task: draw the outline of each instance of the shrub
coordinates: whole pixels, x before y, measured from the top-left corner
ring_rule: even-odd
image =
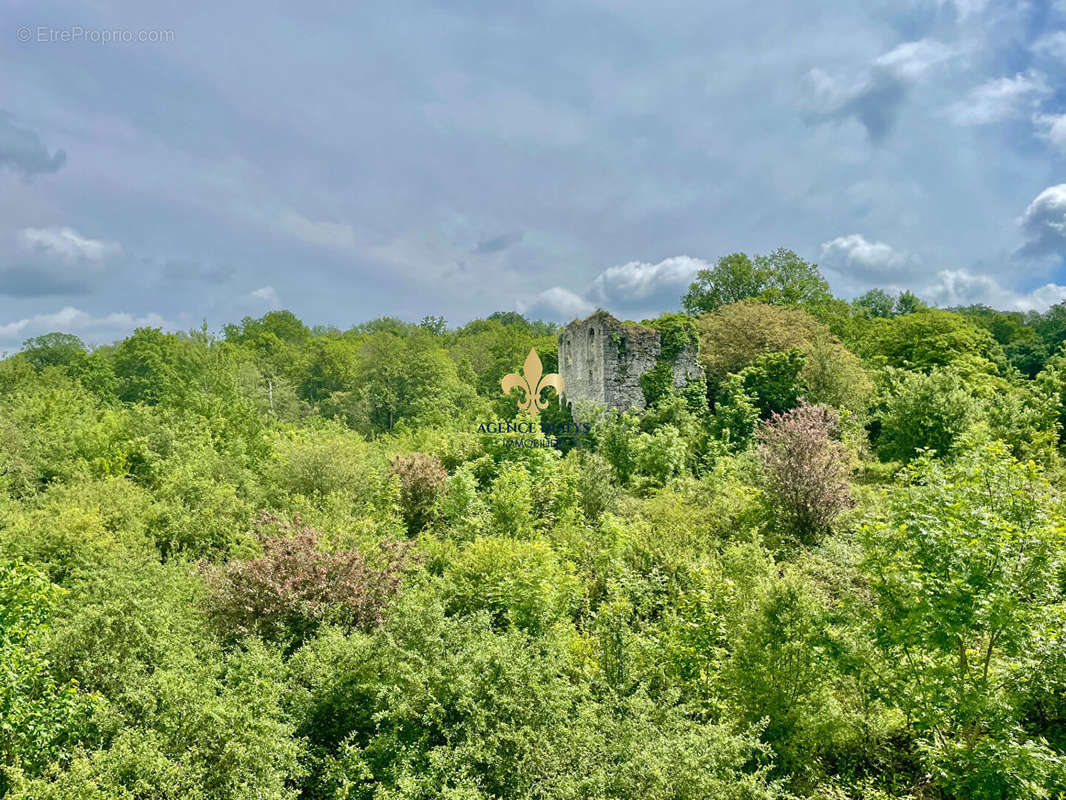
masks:
[[[613,471],[610,464],[601,456],[591,451],[576,450],[567,458],[572,460],[576,473],[576,487],[578,494],[578,504],[588,521],[596,521],[602,513],[610,508],[619,492],[613,482]]]
[[[928,374],[913,372],[894,372],[889,375],[891,385],[885,411],[881,419],[881,428],[878,444],[881,455],[890,459],[908,461],[915,457],[919,449],[931,449],[941,456],[950,455],[955,451],[959,438],[974,421],[977,411],[977,404],[961,377],[954,369],[934,369]]]
[[[49,617],[60,593],[42,574],[20,563],[0,562],[0,706],[0,796],[5,796],[7,787],[5,768],[14,766],[33,774],[61,753],[68,739],[75,737],[83,723],[87,705],[74,683],[58,685],[52,676],[47,658],[33,638]]]
[[[233,636],[252,634],[279,641],[299,641],[314,632],[324,622],[365,629],[374,627],[382,620],[385,608],[397,592],[410,560],[408,546],[393,542],[381,542],[378,565],[358,550],[324,552],[318,548],[319,534],[313,529],[296,523],[290,524],[264,513],[259,520],[260,530],[272,526],[278,535],[262,537],[263,555],[255,559],[231,561],[222,568],[207,571],[211,614],[222,629]]]
[[[282,491],[276,495],[288,494],[312,498],[319,498],[334,492],[352,492],[362,496],[369,492],[373,494],[378,482],[370,457],[369,447],[362,437],[335,424],[327,424],[316,428],[296,431],[287,436],[278,437],[275,443],[276,456],[266,474],[267,484]],[[284,496],[276,496],[275,502],[284,502]]]
[[[684,471],[687,459],[687,445],[677,429],[671,425],[664,425],[652,434],[641,433],[636,441],[636,463],[638,471],[654,485],[661,486]]]
[[[765,419],[774,413],[780,413],[795,407],[804,391],[799,375],[806,361],[805,355],[798,348],[792,348],[787,351],[766,353],[757,357],[746,367],[738,373],[746,394],[751,397],[759,411],[761,417]]]
[[[397,454],[391,459],[390,474],[397,477],[399,481],[402,513],[409,532],[416,533],[426,527],[436,512],[437,502],[445,490],[448,479],[448,474],[437,456],[417,452]]]
[[[745,450],[749,445],[754,434],[759,417],[758,410],[753,399],[745,390],[742,377],[736,374],[727,379],[710,421],[710,428],[716,439],[735,451]]]
[[[497,531],[505,535],[520,537],[528,535],[532,532],[534,522],[533,507],[533,487],[529,472],[519,464],[510,463],[502,466],[496,479],[492,485],[489,503],[493,523]]]
[[[458,538],[467,538],[482,527],[485,513],[484,503],[478,493],[477,481],[471,469],[465,465],[458,468],[448,480],[446,488],[441,500],[441,513],[449,534]]]
[[[636,468],[636,439],[639,428],[637,419],[629,414],[621,414],[607,413],[598,421],[593,429],[598,452],[606,459],[613,469],[618,483],[624,486],[628,483]]]
[[[848,455],[846,447],[832,438],[838,426],[837,413],[828,407],[805,404],[783,414],[776,414],[758,431],[759,453],[763,465],[768,492],[789,532],[805,543],[811,543],[827,531],[836,515],[851,504],[847,479]]]
[[[540,632],[568,612],[577,595],[577,586],[574,578],[560,563],[551,547],[540,541],[519,541],[490,538],[479,538],[468,544],[453,564],[444,571],[443,592],[449,612],[467,614],[483,610],[489,611],[496,625],[514,625],[532,633]]]

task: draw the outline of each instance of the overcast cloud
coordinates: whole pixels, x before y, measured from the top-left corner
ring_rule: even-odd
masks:
[[[172,6],[113,0],[98,3],[10,0],[0,28],[0,351],[48,330],[69,330],[91,341],[107,341],[143,324],[191,329],[285,306],[309,322],[345,327],[385,313],[412,320],[439,314],[456,324],[503,309],[564,321],[600,307],[633,319],[673,309],[696,272],[725,254],[790,248],[821,265],[834,290],[847,298],[873,287],[910,288],[941,304],[985,302],[1012,308],[1042,308],[1066,296],[1066,6],[1054,0],[914,0],[908,3],[796,2],[574,0],[533,3],[374,1],[326,10],[288,3],[190,1]],[[157,42],[39,41],[39,31],[87,30],[174,31]]]

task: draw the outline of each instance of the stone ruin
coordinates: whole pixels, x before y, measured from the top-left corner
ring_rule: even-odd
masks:
[[[586,319],[572,322],[563,329],[558,338],[559,373],[564,377],[566,401],[570,404],[587,401],[609,408],[624,411],[634,408],[644,410],[646,403],[640,380],[643,374],[656,368],[661,354],[660,332],[653,328],[621,322],[606,312],[598,311]],[[672,364],[674,389],[682,390],[690,380],[704,376],[694,347],[686,346]]]

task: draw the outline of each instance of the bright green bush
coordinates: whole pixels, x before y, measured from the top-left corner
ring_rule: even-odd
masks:
[[[496,625],[513,625],[533,633],[543,632],[556,621],[565,618],[577,601],[579,589],[575,579],[549,546],[543,543],[491,538],[478,538],[464,546],[455,560],[445,568],[441,591],[449,613],[469,614],[481,611],[488,611]]]
[[[914,459],[919,450],[929,449],[941,456],[950,456],[955,450],[962,435],[978,417],[978,405],[958,373],[950,369],[936,369],[927,374],[912,372],[890,372],[884,413],[880,416],[880,434],[877,442],[878,448],[883,457],[903,461]]]

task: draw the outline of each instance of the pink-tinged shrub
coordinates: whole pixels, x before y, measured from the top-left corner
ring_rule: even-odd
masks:
[[[437,511],[437,503],[447,485],[448,473],[437,456],[418,452],[398,454],[391,459],[390,474],[397,476],[399,480],[401,508],[409,532],[416,533],[425,527]]]
[[[779,519],[789,534],[806,544],[812,543],[828,531],[834,518],[852,504],[848,483],[848,452],[846,446],[833,438],[839,422],[836,412],[831,407],[805,404],[783,413],[773,415],[758,431],[759,452],[765,475],[767,493],[774,503]]]
[[[319,547],[319,535],[315,530],[297,521],[291,524],[264,512],[256,522],[264,554],[251,560],[234,560],[221,567],[207,570],[210,614],[226,635],[257,635],[270,640],[296,642],[309,636],[321,625],[327,623],[362,629],[372,629],[383,620],[385,609],[398,590],[411,560],[410,545],[402,542],[382,542],[377,553],[368,555],[358,550],[325,551]]]

